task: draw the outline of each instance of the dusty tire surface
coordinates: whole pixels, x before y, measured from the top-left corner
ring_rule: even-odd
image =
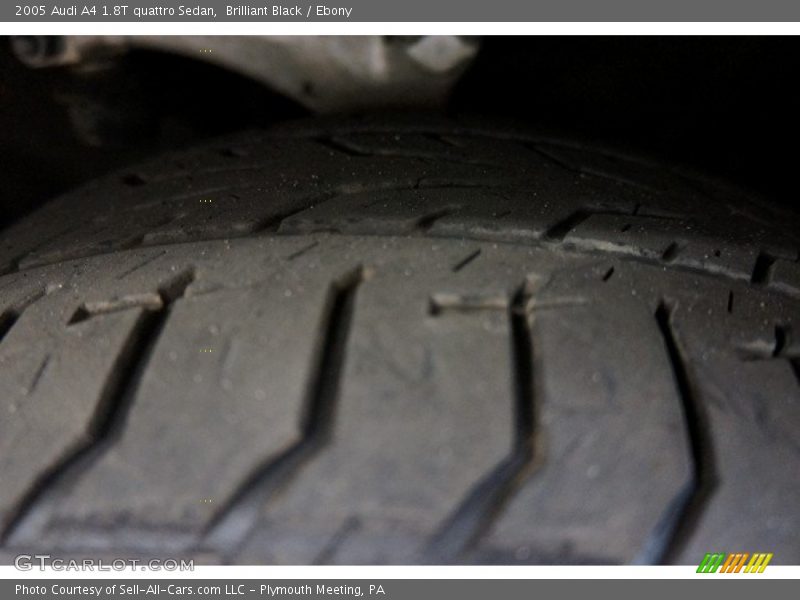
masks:
[[[51,202],[0,236],[0,556],[6,561],[23,549],[65,556],[187,556],[210,562],[255,564],[368,563],[698,563],[706,551],[773,552],[773,563],[800,564],[800,225],[797,216],[706,178],[606,151],[514,131],[436,121],[367,119],[347,122],[309,122],[221,139],[104,178]]]

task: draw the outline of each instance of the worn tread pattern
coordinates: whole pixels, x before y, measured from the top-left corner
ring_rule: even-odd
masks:
[[[223,139],[103,179],[55,200],[3,233],[0,251],[0,455],[0,531],[4,554],[22,548],[65,554],[184,554],[214,561],[267,564],[468,562],[489,563],[693,563],[713,549],[769,549],[778,563],[799,563],[800,445],[800,271],[797,217],[708,179],[611,152],[473,124],[371,119],[347,122],[314,122]]]

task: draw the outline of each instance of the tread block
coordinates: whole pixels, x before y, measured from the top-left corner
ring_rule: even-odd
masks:
[[[69,535],[69,528],[77,526],[101,531],[115,525],[103,543],[125,543],[125,539],[148,539],[149,532],[170,531],[177,540],[182,533],[187,541],[197,536],[219,510],[223,509],[256,466],[281,453],[299,439],[306,384],[313,361],[319,324],[325,305],[328,280],[323,272],[300,283],[270,277],[245,291],[222,289],[188,297],[175,303],[140,382],[121,437],[65,494],[51,518],[48,534],[53,541]],[[264,351],[275,355],[265,361]]]
[[[533,309],[534,379],[539,382],[537,407],[542,448],[538,469],[532,472],[474,553],[473,559],[484,562],[559,563],[626,563],[632,561],[646,544],[672,501],[691,479],[691,460],[680,400],[670,374],[669,363],[648,306],[630,299],[614,309],[612,296],[596,293],[591,304],[559,305],[558,295],[540,300],[555,307]]]
[[[316,562],[359,563],[418,561],[431,535],[477,483],[510,453],[513,436],[513,398],[507,311],[490,309],[472,312],[449,311],[438,316],[427,316],[428,298],[414,291],[438,284],[418,266],[414,269],[412,289],[398,264],[391,270],[381,269],[359,290],[332,441],[299,475],[291,487],[265,507],[262,524],[239,560],[247,561],[250,555],[269,556],[269,561],[284,564]]]
[[[0,408],[3,413],[0,426],[0,521],[5,529],[20,511],[20,504],[35,487],[76,448],[90,440],[92,422],[104,400],[107,383],[115,376],[116,358],[123,350],[141,319],[144,309],[137,308],[101,316],[68,329],[64,326],[68,317],[63,293],[55,293],[30,307],[21,316],[0,347]]]
[[[712,444],[716,480],[695,528],[676,560],[683,564],[695,563],[711,544],[721,548],[762,548],[768,538],[769,552],[774,552],[776,564],[796,564],[800,557],[800,542],[795,532],[800,528],[800,517],[796,508],[800,503],[800,489],[797,466],[800,454],[797,432],[800,427],[800,385],[789,360],[796,347],[789,345],[786,349],[788,356],[775,356],[775,322],[790,328],[799,326],[800,316],[797,305],[776,303],[775,299],[743,298],[731,319],[735,322],[736,336],[731,336],[719,321],[708,318],[716,308],[708,297],[701,296],[675,311],[676,334],[682,342],[698,388],[698,397],[707,415],[708,434]]]

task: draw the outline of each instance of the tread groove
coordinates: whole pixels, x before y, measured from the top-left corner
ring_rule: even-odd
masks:
[[[284,221],[308,210],[319,203],[325,202],[335,197],[335,194],[329,194],[312,201],[298,208],[267,217],[255,225],[249,233],[253,234],[260,233],[271,233],[279,232]]]
[[[690,481],[672,500],[636,560],[636,564],[664,564],[676,560],[706,507],[716,485],[716,469],[707,416],[695,393],[672,322],[674,307],[662,300],[656,309],[655,318],[661,335],[681,401],[684,422],[688,436],[692,461]]]
[[[37,369],[30,383],[27,388],[27,393],[31,394],[35,391],[49,364],[52,356],[49,352],[44,358]]]
[[[586,209],[576,211],[561,221],[548,228],[543,237],[548,240],[553,241],[563,241],[566,236],[579,225],[588,219],[593,213]]]
[[[147,295],[131,296],[121,298],[111,301],[99,303],[85,303],[78,307],[67,322],[67,326],[79,324],[92,318],[99,315],[114,313],[138,307],[143,308],[148,308],[152,310],[160,310],[163,306],[163,298],[158,294],[145,294]]]
[[[230,555],[240,547],[257,521],[264,506],[272,495],[281,490],[317,452],[327,445],[332,433],[346,351],[358,286],[366,279],[366,270],[361,266],[343,278],[333,282],[330,289],[326,312],[321,327],[321,336],[306,394],[304,413],[301,418],[300,439],[276,457],[272,457],[254,469],[231,498],[215,515],[203,536],[201,546],[221,551],[225,555]]]
[[[772,276],[772,271],[776,258],[767,253],[761,252],[756,259],[751,278],[751,283],[757,285],[766,285],[770,283]]]
[[[415,225],[416,229],[423,231],[427,231],[434,225],[437,220],[455,213],[456,207],[448,206],[436,211],[434,211],[423,216],[418,219]]]
[[[350,516],[343,522],[341,527],[334,534],[328,542],[322,549],[312,562],[313,565],[323,565],[328,563],[336,553],[338,549],[344,542],[361,528],[361,523],[358,517],[354,516]]]
[[[156,253],[132,267],[121,273],[117,277],[117,279],[121,280],[125,278],[140,269],[150,264],[166,254],[165,250]]]
[[[46,295],[46,290],[41,290],[16,305],[6,309],[0,315],[0,344],[11,330],[26,309]]]
[[[677,242],[671,242],[667,247],[662,254],[661,259],[665,262],[670,262],[674,261],[684,248],[685,244]]]
[[[782,357],[786,348],[791,340],[791,331],[787,326],[776,324],[774,329],[775,343],[772,353],[772,358]]]
[[[800,359],[789,359],[789,364],[796,379],[799,387],[800,385]]]
[[[465,257],[452,267],[452,272],[456,273],[460,271],[469,264],[473,261],[478,258],[481,253],[481,249],[477,249]]]
[[[12,328],[21,315],[20,311],[17,309],[8,309],[0,313],[0,343]]]
[[[475,486],[434,535],[425,551],[425,555],[430,562],[455,561],[465,556],[496,519],[522,479],[526,474],[534,458],[535,412],[535,397],[532,332],[529,318],[531,298],[527,283],[514,294],[508,309],[511,333],[511,353],[513,358],[514,422],[514,438],[511,452],[479,482]]]
[[[308,252],[314,248],[319,245],[319,241],[315,241],[310,244],[306,246],[287,256],[285,260],[291,261],[296,259]]]

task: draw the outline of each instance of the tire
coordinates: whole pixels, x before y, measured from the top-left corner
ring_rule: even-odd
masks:
[[[309,122],[217,140],[99,180],[53,201],[2,233],[0,266],[0,519],[4,560],[31,549],[61,556],[184,556],[211,563],[276,564],[444,563],[697,564],[707,551],[773,552],[773,563],[800,564],[800,229],[796,215],[707,178],[606,151],[507,130],[429,120],[375,119]]]

